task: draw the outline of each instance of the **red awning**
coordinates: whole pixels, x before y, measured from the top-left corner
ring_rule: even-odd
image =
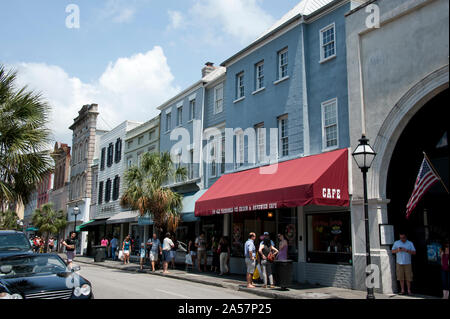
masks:
[[[249,170],[222,176],[195,204],[195,216],[205,216],[250,211],[275,209],[311,205],[334,206],[349,206],[348,179],[348,149],[343,149],[335,151],[288,161],[273,165]]]

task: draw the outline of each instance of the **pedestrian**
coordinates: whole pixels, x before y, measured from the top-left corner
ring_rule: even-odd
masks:
[[[399,236],[400,240],[396,241],[392,248],[392,253],[396,255],[396,272],[397,278],[400,282],[401,290],[400,295],[405,295],[405,280],[406,282],[408,291],[407,295],[411,295],[411,283],[413,279],[411,256],[416,254],[416,250],[412,242],[407,240],[407,236],[404,232],[400,232]]]
[[[174,247],[174,244],[170,237],[171,236],[170,233],[166,233],[166,235],[163,241],[162,249],[163,255],[163,274],[168,274],[168,264],[170,260],[171,257],[170,254],[171,249]]]
[[[39,253],[39,249],[40,245],[39,237],[37,236],[35,236],[33,242],[33,252],[38,253]]]
[[[197,249],[195,245],[195,237],[193,240],[192,237],[189,241],[188,246],[188,252],[191,256],[192,262],[192,270],[194,270],[195,265],[197,257]]]
[[[255,288],[255,287],[252,282],[253,273],[254,273],[256,265],[256,250],[254,242],[255,238],[256,240],[256,235],[254,232],[250,232],[252,233],[249,233],[248,239],[244,246],[244,251],[245,261],[247,269],[247,288]]]
[[[272,271],[272,265],[275,259],[275,256],[278,254],[278,250],[272,245],[270,238],[265,238],[260,246],[259,251],[261,263],[261,270],[262,276],[264,283],[263,288],[267,288],[268,278],[270,283],[270,288],[274,288],[273,276]]]
[[[443,246],[440,252],[441,260],[441,265],[443,292],[443,299],[449,299],[450,276],[449,271],[449,244],[447,241]]]
[[[197,237],[195,241],[195,245],[197,249],[198,263],[198,271],[202,273],[201,266],[202,261],[204,266],[204,271],[208,270],[207,269],[207,259],[206,244],[207,244],[204,232],[201,232],[199,237]]]
[[[170,257],[171,267],[174,271],[175,267],[175,263],[176,253],[178,246],[178,241],[176,239],[175,235],[171,235],[171,239],[174,244],[170,251]]]
[[[44,253],[45,241],[44,239],[40,237],[39,241],[40,243],[39,249],[39,253]]]
[[[218,251],[219,255],[220,267],[220,273],[219,275],[229,274],[229,269],[228,264],[230,256],[230,247],[229,245],[226,237],[222,237],[219,242]]]
[[[142,271],[144,266],[146,255],[145,243],[141,243],[140,250],[140,270]]]
[[[111,249],[111,256],[113,261],[117,260],[116,259],[116,250],[118,245],[118,241],[116,237],[117,236],[113,236],[113,238],[112,238],[110,243]]]
[[[129,264],[130,255],[132,246],[130,236],[129,234],[125,239],[122,245],[123,254],[124,264]]]
[[[105,248],[105,258],[108,258],[108,248],[109,242],[107,238],[105,237],[103,237],[101,241],[101,246]]]
[[[147,241],[147,245],[150,249],[149,253],[149,257],[151,264],[153,273],[154,271],[155,273],[155,265],[158,261],[158,258],[161,251],[161,243],[159,239],[158,238],[156,233],[154,233],[152,238],[151,238]]]
[[[70,231],[70,237],[62,241],[62,245],[66,248],[67,264],[70,270],[72,268],[72,264],[75,257],[76,241],[76,236],[77,236],[76,232],[72,231],[71,233]]]
[[[259,250],[259,249],[263,243],[264,239],[266,239],[266,238],[270,240],[272,246],[275,246],[274,242],[270,239],[270,235],[269,232],[265,232],[264,231],[263,236],[260,237],[260,242],[258,250]]]
[[[54,244],[54,239],[55,238],[51,237],[48,242],[48,247],[50,254],[53,251],[55,243]]]
[[[220,267],[220,259],[218,250],[219,246],[219,243],[215,236],[214,235],[211,239],[211,245],[212,257],[211,272],[215,272],[216,273],[219,271]]]
[[[284,261],[288,259],[288,243],[283,234],[278,234],[279,246],[279,252],[277,256],[277,260]]]

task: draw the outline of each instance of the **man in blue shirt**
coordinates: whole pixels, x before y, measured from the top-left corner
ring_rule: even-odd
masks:
[[[245,261],[247,268],[247,288],[255,288],[255,287],[252,282],[253,274],[255,270],[256,266],[256,250],[254,242],[256,235],[254,232],[250,232],[248,239],[249,238],[245,244],[244,249]]]
[[[412,267],[411,262],[411,256],[416,254],[416,250],[412,242],[408,241],[405,233],[401,232],[400,234],[400,240],[396,241],[392,248],[392,253],[396,255],[396,272],[397,278],[400,282],[401,290],[401,295],[405,294],[405,282],[406,280],[408,291],[408,295],[411,295],[411,283],[413,279]]]
[[[111,249],[111,256],[113,261],[117,260],[116,259],[116,255],[115,253],[118,245],[118,241],[116,237],[114,236],[111,241],[110,243]]]
[[[154,233],[152,238],[149,239],[147,243],[147,247],[151,247],[150,248],[149,258],[152,266],[152,271],[155,272],[155,265],[158,261],[159,255],[162,251],[161,243],[159,239],[158,238],[156,233]]]

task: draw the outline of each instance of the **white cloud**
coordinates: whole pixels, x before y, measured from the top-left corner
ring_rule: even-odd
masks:
[[[127,58],[120,58],[113,63],[109,64],[99,79],[91,83],[84,83],[78,78],[69,76],[61,67],[39,63],[22,63],[11,66],[18,71],[18,86],[28,85],[30,89],[41,92],[52,108],[50,128],[53,130],[55,139],[59,141],[71,144],[71,132],[69,128],[81,107],[86,104],[98,103],[100,115],[98,122],[100,128],[109,129],[126,120],[131,120],[144,122],[159,114],[155,108],[181,90],[173,84],[174,78],[168,65],[167,60],[161,47],[157,46],[145,53],[140,53]]]
[[[223,38],[223,34],[237,39],[242,45],[254,40],[274,23],[275,19],[260,7],[261,0],[198,0],[190,9],[187,14],[186,23],[191,27],[198,28],[203,32],[202,39],[212,44]],[[169,13],[171,20],[171,25],[174,25],[174,17]]]
[[[130,1],[118,0],[108,0],[103,8],[101,17],[105,19],[111,19],[113,22],[120,23],[130,22],[134,17],[136,10],[133,3],[128,2]]]
[[[169,10],[168,13],[170,19],[170,23],[168,27],[168,29],[178,29],[183,26],[183,22],[184,18],[182,13],[178,11],[175,11]]]

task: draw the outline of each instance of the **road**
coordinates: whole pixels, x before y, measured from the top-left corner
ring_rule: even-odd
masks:
[[[153,275],[140,273],[133,273],[91,265],[81,264],[81,269],[79,274],[89,280],[92,284],[94,295],[96,299],[257,299],[263,299],[265,298],[242,292],[180,280]]]

